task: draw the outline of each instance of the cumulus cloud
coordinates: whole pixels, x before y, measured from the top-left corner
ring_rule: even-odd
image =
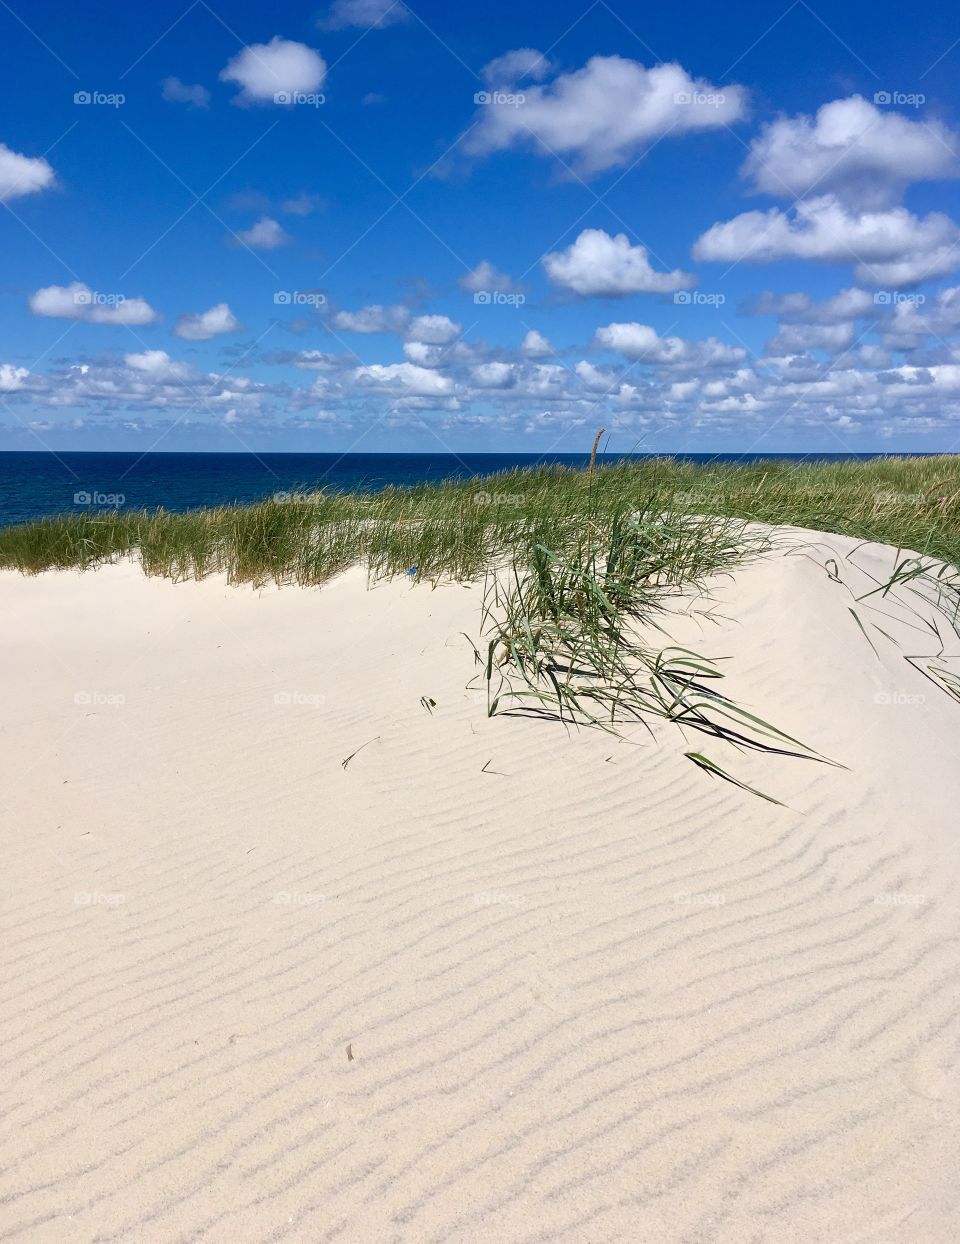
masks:
[[[354,311],[338,311],[331,318],[332,327],[337,330],[369,334],[395,334],[409,341],[433,345],[444,345],[454,340],[461,333],[461,325],[452,321],[449,317],[437,314],[413,316],[406,307],[373,304]]]
[[[547,84],[524,87],[522,102],[492,100],[480,104],[476,125],[463,144],[469,153],[483,155],[522,144],[546,156],[554,152],[574,161],[582,171],[592,173],[629,162],[644,145],[667,135],[717,129],[731,124],[745,115],[746,91],[740,86],[718,88],[703,79],[693,78],[678,64],[662,64],[649,69],[638,62],[618,56],[595,56],[580,70],[559,75]]]
[[[333,353],[317,350],[304,350],[291,355],[279,355],[270,361],[290,362],[296,367],[308,370],[325,371],[330,371],[334,369],[344,356]]]
[[[854,263],[854,276],[865,284],[901,287],[960,268],[960,228],[942,212],[918,217],[902,206],[861,212],[850,209],[834,195],[825,195],[800,203],[790,212],[775,207],[766,211],[751,211],[711,227],[696,242],[692,251],[696,259],[731,262],[768,262],[790,258],[809,259],[837,263]]]
[[[509,89],[526,79],[538,81],[548,76],[554,69],[553,64],[538,50],[530,48],[520,48],[509,51],[486,64],[481,71],[481,75],[491,88]]]
[[[541,358],[553,356],[556,352],[549,339],[535,329],[531,329],[526,333],[521,346],[521,353],[528,358]]]
[[[22,388],[30,374],[28,369],[20,367],[7,363],[0,363],[0,392],[11,393]]]
[[[234,101],[243,104],[274,103],[286,104],[294,93],[312,93],[317,91],[325,80],[327,65],[318,52],[304,44],[274,36],[268,44],[256,44],[243,48],[220,73],[220,80],[237,83],[241,89]]]
[[[584,229],[567,250],[545,255],[542,262],[549,279],[555,284],[582,296],[621,297],[639,293],[663,293],[688,288],[695,283],[696,277],[677,269],[672,272],[656,272],[650,263],[646,247],[639,245],[632,246],[625,234],[610,235],[600,229]]]
[[[514,368],[510,363],[501,361],[490,361],[473,367],[469,373],[473,384],[482,389],[502,389],[509,388],[514,382]]]
[[[398,306],[385,306],[378,304],[373,304],[354,311],[338,311],[331,318],[331,325],[339,331],[346,331],[367,334],[402,333],[409,322],[410,314],[406,307]]]
[[[251,248],[268,251],[276,249],[290,243],[292,239],[275,219],[268,217],[262,217],[248,229],[237,231],[234,235],[235,239]]]
[[[37,290],[29,299],[30,310],[37,316],[68,319],[90,323],[135,326],[145,325],[158,321],[160,317],[143,298],[128,298],[119,294],[105,294],[93,291],[85,283],[75,282],[66,287],[54,285]]]
[[[751,144],[750,155],[740,170],[753,192],[800,200],[793,208],[746,212],[711,227],[696,241],[693,252],[696,258],[727,262],[770,262],[790,258],[854,264],[855,279],[867,285],[909,286],[960,268],[960,228],[942,212],[919,217],[897,202],[909,183],[960,176],[959,135],[939,122],[913,120],[854,96],[823,105],[814,116],[782,117],[764,126]]]
[[[147,350],[127,355],[116,361],[102,356],[95,361],[56,367],[46,375],[32,374],[22,393],[12,393],[10,400],[15,401],[28,397],[31,404],[56,409],[89,409],[96,412],[99,427],[109,420],[130,429],[129,410],[164,411],[174,409],[197,412],[200,419],[224,407],[256,413],[271,399],[287,399],[286,386],[268,386],[250,378],[200,373],[187,364],[175,361],[164,350]]]
[[[454,383],[452,379],[433,370],[408,362],[385,365],[375,364],[356,368],[354,374],[356,381],[361,384],[371,385],[397,396],[410,395],[426,397],[443,397],[454,393]]]
[[[55,174],[53,169],[45,159],[38,157],[29,157],[18,153],[0,142],[0,201],[7,201],[41,191],[50,188],[55,183]]]
[[[185,410],[191,420],[240,422],[263,433],[314,422],[321,403],[327,427],[383,420],[392,427],[412,426],[424,411],[445,412],[438,427],[542,431],[596,424],[598,401],[602,401],[605,426],[631,434],[669,422],[678,429],[734,435],[747,422],[754,437],[774,418],[783,431],[828,426],[851,439],[865,428],[878,438],[902,432],[915,437],[960,424],[960,286],[928,300],[881,305],[871,325],[891,338],[889,344],[848,345],[852,320],[835,321],[843,303],[858,311],[864,303],[850,290],[818,303],[781,295],[784,314],[828,323],[785,323],[774,346],[782,352],[753,367],[742,348],[713,339],[688,341],[658,334],[649,324],[609,324],[597,331],[594,346],[610,352],[599,362],[583,356],[570,368],[514,350],[455,340],[446,346],[406,340],[405,361],[362,364],[350,352],[309,351],[268,360],[304,368],[306,383],[266,385],[248,376],[204,374],[158,350],[145,350],[112,363],[105,355],[73,366],[57,364],[45,375],[6,365],[0,372],[8,403],[29,403],[30,409],[93,410],[100,428],[110,419],[130,428],[130,411]],[[934,325],[944,334],[933,349],[915,352]],[[914,351],[904,363],[894,357],[899,350]]]
[[[176,362],[163,350],[157,349],[142,352],[125,354],[124,361],[129,369],[161,381],[186,380],[191,374],[192,370],[187,364]]]
[[[318,23],[323,29],[336,30],[352,27],[367,29],[380,28],[409,20],[411,15],[409,9],[399,0],[335,0],[328,12]]]
[[[886,307],[886,312],[879,326],[885,345],[897,350],[912,350],[924,343],[927,338],[934,338],[940,344],[960,332],[960,287],[951,287],[940,290],[934,295],[922,301],[905,299]]]
[[[242,326],[232,312],[227,303],[219,303],[202,313],[181,315],[177,320],[173,330],[176,335],[186,340],[201,341],[209,340],[218,335],[238,331]]]
[[[649,363],[669,367],[693,367],[728,366],[743,361],[747,356],[747,351],[741,347],[731,346],[714,338],[701,341],[690,341],[674,336],[660,337],[652,326],[632,322],[628,323],[612,323],[597,330],[594,342],[601,348],[617,352],[633,362]]]
[[[798,324],[827,325],[845,322],[874,314],[877,308],[876,295],[869,291],[854,287],[843,290],[827,299],[816,301],[808,294],[801,291],[778,295],[765,291],[749,309],[751,314],[777,316],[782,322]]]
[[[470,272],[457,280],[460,287],[469,293],[484,292],[491,292],[508,293],[517,288],[513,280],[508,274],[498,271],[489,261],[483,260]]]
[[[782,327],[779,333],[767,343],[766,349],[768,353],[775,355],[790,355],[808,352],[816,349],[832,354],[848,350],[853,345],[855,334],[855,325],[851,322],[846,323],[838,322],[823,324],[790,324]]]
[[[191,85],[186,84],[173,75],[163,80],[162,87],[162,96],[165,101],[183,103],[199,108],[208,108],[210,100],[210,93],[207,88],[199,84]]]
[[[858,95],[824,104],[814,116],[782,117],[762,127],[741,170],[756,192],[780,197],[832,192],[862,206],[879,206],[892,201],[911,182],[960,176],[960,158],[957,154],[960,136],[937,121],[912,120],[888,108],[879,108]]]
[[[461,333],[461,325],[452,321],[447,316],[434,314],[414,317],[407,326],[405,335],[411,340],[436,345],[443,345],[455,339]]]

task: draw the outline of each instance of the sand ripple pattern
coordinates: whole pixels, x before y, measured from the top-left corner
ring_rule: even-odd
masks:
[[[825,574],[818,556],[778,556],[718,586],[715,618],[682,617],[677,633],[713,656],[731,655],[731,690],[751,707],[848,766],[846,770],[786,760],[721,757],[790,805],[777,809],[694,772],[670,733],[628,743],[521,719],[488,719],[466,689],[478,591],[366,587],[354,571],[321,592],[236,592],[218,583],[170,586],[117,567],[93,576],[0,577],[5,661],[0,773],[3,795],[1,1242],[206,1241],[669,1241],[677,1244],[947,1242],[960,1238],[958,821],[960,713],[890,647],[873,653],[850,620],[845,592]]]

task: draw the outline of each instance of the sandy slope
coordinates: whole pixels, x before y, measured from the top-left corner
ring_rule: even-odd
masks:
[[[854,542],[832,537],[806,555],[778,555],[717,585],[711,617],[678,618],[675,636],[730,661],[729,688],[743,703],[850,767],[729,754],[702,739],[691,742],[791,805],[779,809],[695,771],[675,727],[632,745],[542,722],[485,717],[481,697],[467,692],[480,591],[387,584],[368,592],[358,571],[319,591],[241,589],[146,580],[131,566],[27,580],[0,574],[3,935],[0,1238],[27,1241],[550,1241],[953,1241],[960,1238],[958,844],[960,709],[903,659],[937,644],[889,598],[875,654],[850,616],[851,593],[823,571],[831,554],[854,589],[891,567],[892,549],[869,549],[844,562]]]

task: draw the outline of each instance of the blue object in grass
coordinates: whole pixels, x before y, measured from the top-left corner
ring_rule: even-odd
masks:
[[[419,565],[411,566],[406,573],[408,577],[411,576],[415,576],[419,569]]]

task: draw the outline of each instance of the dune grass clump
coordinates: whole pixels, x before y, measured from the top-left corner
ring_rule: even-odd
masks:
[[[768,547],[762,536],[748,534],[743,523],[643,510],[614,516],[610,523],[591,521],[579,532],[573,548],[561,555],[540,545],[533,546],[522,570],[515,558],[506,574],[490,574],[483,606],[483,629],[487,637],[484,668],[490,716],[505,710],[555,718],[571,725],[593,725],[619,735],[626,724],[666,721],[746,749],[820,759],[809,747],[736,705],[716,685],[723,676],[715,663],[686,648],[651,643],[649,632],[663,632],[662,618],[670,598],[710,575],[727,571]],[[774,803],[780,802],[739,780],[701,753],[688,750],[684,755],[704,770]]]

